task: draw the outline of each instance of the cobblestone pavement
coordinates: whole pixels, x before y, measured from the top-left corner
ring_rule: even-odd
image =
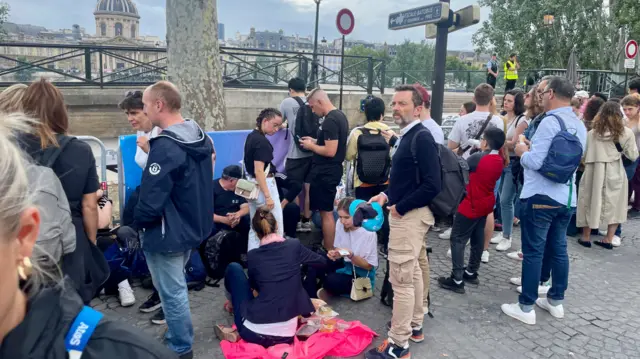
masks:
[[[548,313],[537,308],[537,325],[527,326],[501,313],[500,304],[517,302],[517,293],[508,278],[520,275],[520,264],[495,251],[492,244],[490,263],[481,266],[479,286],[467,285],[466,294],[460,295],[440,289],[434,279],[450,272],[451,262],[445,255],[450,241],[437,239],[437,232],[429,233],[428,240],[433,249],[430,259],[432,284],[431,291],[433,318],[425,318],[425,342],[411,345],[412,358],[621,358],[640,358],[640,285],[636,276],[640,271],[640,219],[624,224],[622,246],[611,251],[596,247],[589,249],[579,246],[574,238],[569,237],[570,275],[565,304],[565,319],[553,319]],[[218,340],[214,337],[213,328],[215,324],[231,324],[231,317],[223,312],[224,289],[207,287],[201,291],[189,293],[195,333],[194,351],[196,359],[222,358]],[[383,270],[379,268],[376,297],[360,303],[354,303],[344,298],[337,299],[331,303],[343,319],[361,321],[381,335],[372,345],[376,345],[386,337],[385,324],[391,316],[390,308],[383,306],[378,299]],[[131,308],[121,308],[116,297],[102,297],[93,301],[92,305],[109,315],[134,325],[160,339],[166,327],[149,324],[150,315],[138,312],[137,308],[145,299],[149,292],[137,286],[135,290],[138,302]],[[514,249],[519,247],[519,229],[515,228]]]

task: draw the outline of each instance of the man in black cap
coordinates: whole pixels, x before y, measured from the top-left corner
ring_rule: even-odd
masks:
[[[240,234],[242,238],[248,239],[250,223],[249,216],[249,207],[247,201],[242,197],[235,194],[237,183],[242,176],[242,171],[240,167],[236,165],[230,165],[224,169],[221,178],[214,180],[214,219],[216,230],[231,230],[236,231]]]

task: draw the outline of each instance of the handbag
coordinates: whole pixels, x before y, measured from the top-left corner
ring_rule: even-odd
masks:
[[[352,286],[351,290],[350,297],[353,301],[360,301],[369,298],[373,296],[373,290],[371,281],[368,276],[370,272],[367,272],[367,276],[358,278],[356,275],[355,266],[353,266],[353,274],[354,278],[352,282]]]
[[[257,184],[248,180],[244,178],[238,180],[234,193],[239,196],[244,198],[249,201],[255,201],[258,199],[260,190]],[[270,172],[270,163],[265,169],[265,176]],[[245,165],[243,162],[242,167],[242,176],[245,177]],[[244,152],[243,157],[244,159]]]
[[[494,115],[490,113],[488,117],[485,121],[480,129],[473,139],[478,140],[482,135],[488,124],[491,120],[493,116]],[[472,146],[470,145],[463,148],[462,147],[458,147],[457,154],[459,156],[463,156],[463,154],[469,150]],[[477,151],[476,149],[476,151],[472,151],[471,155],[472,154]]]

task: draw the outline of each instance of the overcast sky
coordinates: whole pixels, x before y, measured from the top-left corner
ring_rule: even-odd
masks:
[[[282,28],[286,34],[313,35],[315,18],[315,4],[313,0],[218,0],[218,11],[219,21],[225,24],[226,38],[233,37],[237,31],[246,35],[252,26],[259,30],[268,30],[277,31]],[[347,7],[353,11],[356,21],[354,32],[347,38],[378,42],[399,43],[406,39],[417,42],[424,38],[424,27],[392,31],[387,29],[388,15],[393,12],[420,6],[426,3],[422,0],[322,0],[321,4],[319,37],[332,40],[340,37],[335,25],[335,18],[340,8]],[[75,23],[86,28],[89,33],[95,33],[95,22],[93,16],[95,1],[91,0],[3,0],[11,6],[9,21],[17,23],[37,25],[52,29],[69,28]],[[165,38],[165,0],[134,0],[141,16],[140,25],[141,35],[154,35]],[[471,36],[480,26],[475,26],[450,34],[448,48],[452,50],[472,50]],[[452,9],[455,10],[477,2],[473,0],[452,0]],[[482,19],[486,19],[489,10],[482,8]]]

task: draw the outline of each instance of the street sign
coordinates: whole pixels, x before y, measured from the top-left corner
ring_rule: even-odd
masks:
[[[397,30],[433,23],[437,23],[448,19],[449,13],[449,3],[440,2],[438,3],[432,4],[425,6],[389,14],[388,27],[391,30]]]
[[[471,5],[454,12],[453,25],[448,28],[449,33],[474,25],[480,22],[480,5]],[[425,27],[425,38],[430,39],[435,39],[437,32],[437,24],[427,24]]]
[[[624,64],[624,68],[627,69],[635,69],[636,67],[636,60],[634,59],[625,59]]]
[[[625,48],[625,54],[627,59],[634,59],[636,56],[638,52],[638,43],[634,40],[630,40],[626,43]]]
[[[344,36],[349,35],[353,31],[355,24],[355,19],[353,14],[350,10],[345,8],[339,11],[337,16],[336,23],[339,32]]]

